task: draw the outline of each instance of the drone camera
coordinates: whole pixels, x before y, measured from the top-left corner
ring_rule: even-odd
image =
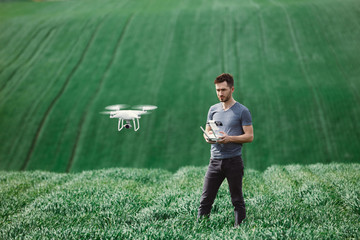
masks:
[[[123,126],[127,129],[131,128],[132,126],[130,124],[126,124]]]

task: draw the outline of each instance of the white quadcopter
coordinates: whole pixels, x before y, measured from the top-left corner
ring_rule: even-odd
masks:
[[[109,114],[111,119],[112,118],[117,118],[119,119],[118,124],[118,131],[121,131],[124,127],[127,129],[131,128],[132,126],[130,122],[131,121],[133,122],[134,130],[134,131],[138,131],[140,127],[139,120],[143,114],[149,114],[148,110],[153,110],[157,108],[157,106],[149,105],[141,105],[133,107],[136,109],[141,109],[139,110],[120,110],[128,107],[126,106],[128,105],[118,104],[118,105],[114,105],[108,106],[104,109],[111,110],[109,111],[101,112],[101,114]],[[126,121],[126,124],[124,124],[124,121]]]

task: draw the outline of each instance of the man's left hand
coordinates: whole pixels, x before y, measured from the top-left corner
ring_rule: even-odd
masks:
[[[231,141],[231,137],[224,132],[223,131],[219,132],[223,135],[219,137],[217,141],[217,143],[224,144],[230,143]]]

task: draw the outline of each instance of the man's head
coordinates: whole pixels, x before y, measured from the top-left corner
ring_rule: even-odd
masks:
[[[216,77],[215,81],[214,79],[214,84],[225,82],[226,82],[230,89],[231,88],[234,86],[234,82],[233,77],[232,75],[227,73],[224,73]]]
[[[232,94],[234,90],[234,81],[232,75],[225,73],[223,73],[216,78],[214,82],[216,89],[217,95],[220,101],[222,102],[226,102],[232,99]]]

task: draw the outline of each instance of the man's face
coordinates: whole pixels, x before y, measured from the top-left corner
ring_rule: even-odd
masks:
[[[226,81],[223,82],[215,84],[217,95],[221,103],[222,102],[226,102],[231,99],[233,91],[234,91],[234,87],[229,87]]]

